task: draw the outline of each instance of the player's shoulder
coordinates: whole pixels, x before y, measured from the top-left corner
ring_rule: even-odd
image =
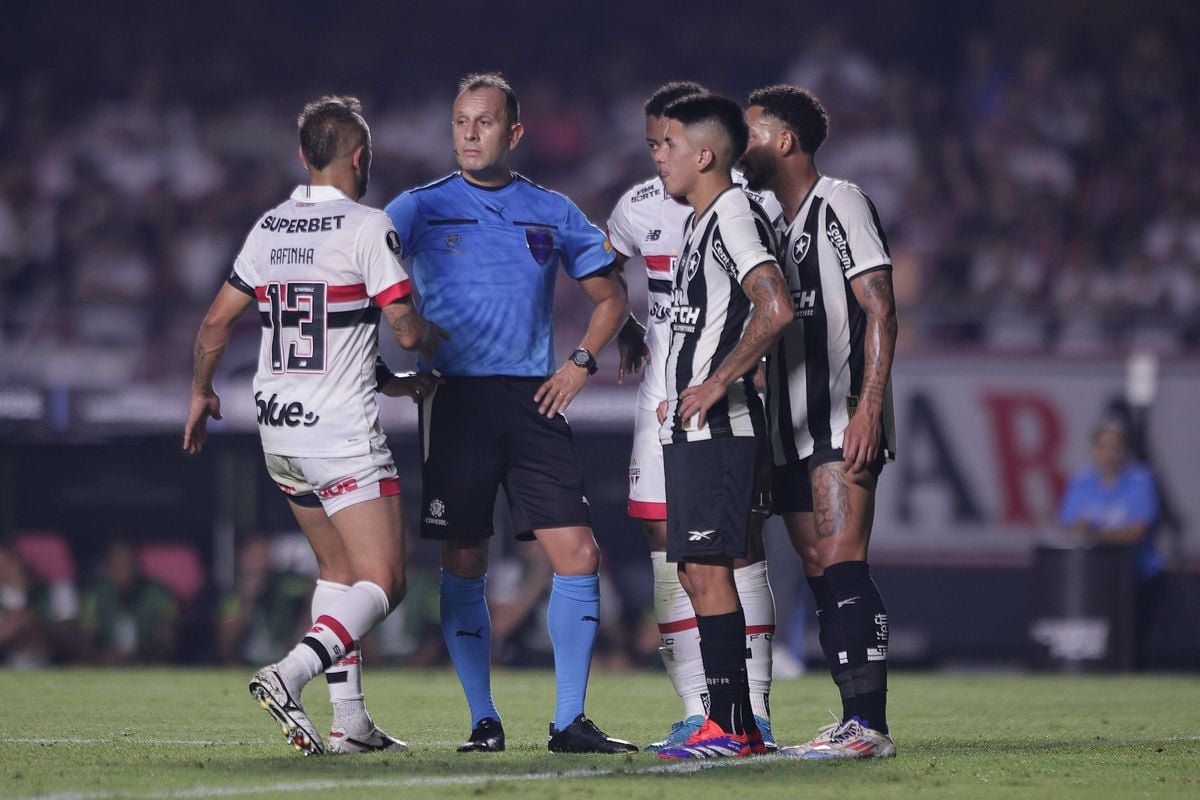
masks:
[[[726,217],[732,215],[753,215],[758,204],[744,191],[742,186],[736,184],[720,194],[713,203],[713,207],[719,216]]]
[[[617,206],[629,208],[635,205],[641,205],[656,201],[662,201],[664,197],[664,191],[661,180],[656,177],[641,181],[633,185],[623,193],[618,201]]]
[[[826,182],[823,193],[829,203],[837,205],[862,205],[870,202],[866,192],[857,184],[849,180],[824,176],[820,179]]]

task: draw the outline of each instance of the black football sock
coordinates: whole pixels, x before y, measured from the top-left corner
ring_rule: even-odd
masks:
[[[871,576],[868,563],[864,561],[850,561],[829,566],[824,573],[835,599],[834,615],[844,640],[844,648],[836,654],[843,671],[835,677],[845,697],[847,690],[852,698],[853,715],[858,716],[868,727],[886,734],[888,730],[886,716],[888,617],[882,598]]]
[[[845,665],[839,663],[839,653],[846,650],[840,627],[837,622],[837,604],[827,578],[823,576],[808,577],[807,581],[814,596],[818,621],[818,638],[830,672],[839,690],[842,703],[842,720],[848,719],[855,714],[853,695],[848,693],[850,689],[848,676],[844,681],[838,678],[848,671]]]
[[[696,615],[697,624],[710,702],[709,717],[729,733],[740,734],[755,731],[755,724],[751,708],[745,661],[745,619],[743,610],[739,607],[736,611],[725,614],[709,616]]]

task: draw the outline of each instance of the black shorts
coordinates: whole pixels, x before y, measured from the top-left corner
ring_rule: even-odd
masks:
[[[539,413],[533,396],[544,379],[500,377],[448,377],[421,406],[421,431],[423,446],[421,537],[442,540],[481,540],[493,535],[493,514],[498,487],[504,485],[518,539],[532,539],[532,530],[591,524],[582,471],[567,421],[561,414],[549,419]]]
[[[772,513],[813,512],[813,498],[811,474],[821,464],[844,461],[843,449],[823,449],[796,463],[774,467],[772,483]],[[881,473],[887,457],[881,452],[874,462],[867,465],[868,469],[877,479]]]
[[[667,561],[682,562],[703,557],[745,558],[747,554],[747,530],[755,481],[758,440],[751,437],[724,437],[701,441],[675,443],[663,446],[667,503]]]

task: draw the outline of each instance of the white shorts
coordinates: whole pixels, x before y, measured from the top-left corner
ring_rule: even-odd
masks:
[[[633,518],[647,520],[665,520],[667,516],[665,481],[662,446],[659,437],[660,424],[657,418],[656,408],[647,408],[640,406],[636,409],[632,452],[629,467],[629,486],[628,515]]]
[[[373,444],[371,453],[367,455],[339,458],[307,458],[265,454],[268,473],[277,486],[297,504],[308,507],[323,506],[326,515],[331,517],[337,512],[352,505],[381,497],[402,494],[392,455],[385,444]]]

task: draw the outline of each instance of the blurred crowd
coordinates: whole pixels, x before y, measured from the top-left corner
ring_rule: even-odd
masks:
[[[1039,37],[970,25],[960,13],[931,57],[927,40],[874,48],[851,21],[830,15],[787,40],[756,47],[740,71],[716,76],[683,60],[665,64],[649,33],[635,37],[608,25],[547,42],[544,24],[529,22],[526,41],[513,41],[513,74],[528,131],[515,163],[535,180],[570,195],[600,225],[623,189],[651,172],[642,141],[640,101],[666,79],[696,78],[739,98],[755,85],[784,80],[812,88],[832,115],[831,135],[817,162],[823,172],[855,180],[875,199],[893,247],[904,350],[911,351],[966,347],[1008,353],[1101,354],[1135,348],[1192,356],[1200,350],[1200,150],[1196,52],[1169,31],[1151,26],[1070,36],[1051,28]],[[269,4],[228,36],[205,41],[205,63],[186,47],[171,47],[186,23],[160,14],[132,20],[118,43],[100,39],[86,53],[73,51],[72,42],[89,41],[95,10],[45,19],[26,9],[29,36],[62,38],[53,56],[6,71],[0,89],[0,371],[3,380],[37,386],[118,386],[187,379],[194,330],[251,223],[301,179],[291,122],[302,102],[331,89],[361,94],[374,129],[376,157],[369,203],[380,206],[398,191],[452,170],[448,120],[454,79],[424,79],[415,58],[396,68],[396,52],[376,42],[356,53],[357,72],[301,72],[280,92],[255,32],[268,27],[282,39],[308,26],[303,14],[272,20]],[[737,17],[727,10],[722,18],[680,23],[682,40],[698,43]],[[248,322],[238,356],[225,359],[230,369],[250,369],[258,333]],[[583,324],[571,304],[587,301],[564,288],[559,328]],[[537,65],[574,55],[591,66],[558,74]]]
[[[76,553],[65,538],[53,530],[20,531],[9,541],[0,541],[0,667],[27,669],[55,664],[86,663],[108,665],[151,663],[250,665],[271,661],[302,636],[311,623],[311,597],[317,573],[315,559],[298,531],[250,532],[238,539],[233,583],[223,588],[206,567],[198,549],[189,543],[112,540],[95,554]],[[493,562],[488,588],[496,664],[513,667],[549,667],[554,660],[545,622],[553,573],[542,549],[528,543],[517,543]],[[438,574],[433,558],[424,564],[413,541],[405,601],[362,643],[365,656],[373,662],[418,667],[449,665],[440,625]],[[623,609],[622,593],[603,575],[602,626],[595,661],[596,669],[616,670],[657,665],[659,637],[650,609]]]

